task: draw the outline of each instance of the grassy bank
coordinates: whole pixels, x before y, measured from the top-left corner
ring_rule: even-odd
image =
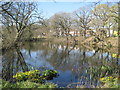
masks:
[[[89,37],[85,39],[85,38],[81,36],[77,37],[68,37],[68,41],[66,37],[59,37],[49,36],[45,36],[44,39],[44,41],[48,41],[53,43],[56,44],[68,45],[72,46],[76,44],[78,47],[82,45],[82,46],[91,50],[94,50],[94,48],[98,48],[102,49],[107,52],[114,53],[118,53],[118,37],[110,37],[106,38],[103,40],[98,40],[98,41],[94,39],[97,39],[93,36],[94,37]],[[40,40],[44,37],[37,39]],[[76,42],[74,40],[75,38]]]
[[[91,37],[84,38],[83,36],[75,37],[68,37],[68,41],[66,37],[56,37],[50,36],[52,37],[48,36],[50,37],[45,36],[47,37],[43,37],[47,40],[49,40],[56,43],[74,43],[75,41],[79,44],[86,44],[87,43],[88,44],[89,42],[90,45],[96,43],[94,44],[100,45],[101,43],[101,41],[103,41],[104,46],[105,45],[108,45],[109,42],[113,47],[118,47],[118,37],[108,37],[103,40],[102,40],[98,41],[100,40],[96,41],[95,42],[96,37],[92,36],[94,37],[91,36]]]
[[[56,88],[57,86],[57,85],[52,83],[48,83],[47,80],[51,80],[54,78],[52,77],[57,77],[58,72],[55,70],[47,70],[43,71],[37,70],[33,70],[29,71],[23,72],[18,72],[14,75],[13,76],[11,81],[9,83],[9,79],[8,81],[6,81],[2,79],[0,79],[0,83],[1,81],[2,83],[1,87],[4,88]]]
[[[1,81],[2,83],[0,87],[3,88],[57,88],[57,85],[52,83],[48,83],[42,84],[37,83],[28,81],[17,82],[15,83],[11,83],[7,81],[0,79],[0,83]]]

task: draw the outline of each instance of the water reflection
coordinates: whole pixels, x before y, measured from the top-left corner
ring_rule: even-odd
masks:
[[[2,68],[3,66],[2,71],[2,78],[6,80],[11,80],[13,75],[14,74],[19,71],[27,71],[28,70],[28,66],[27,66],[23,56],[19,48],[17,47],[13,49],[11,49],[3,53],[2,64]]]
[[[59,43],[54,44],[50,42],[27,42],[21,47],[23,48],[15,48],[8,51],[3,54],[2,62],[3,64],[2,73],[3,71],[2,78],[9,80],[12,78],[12,75],[19,71],[26,71],[32,69],[38,69],[42,70],[47,69],[54,69],[60,72],[60,76],[57,78],[55,78],[51,81],[63,87],[69,86],[70,88],[70,84],[73,87],[78,84],[82,85],[86,85],[88,88],[90,87],[99,85],[99,82],[98,77],[100,77],[100,75],[96,75],[98,76],[97,78],[93,78],[91,73],[88,72],[89,68],[94,67],[105,65],[110,66],[114,68],[114,71],[111,73],[117,73],[119,64],[118,63],[120,60],[120,59],[116,58],[113,58],[109,52],[105,52],[99,48],[89,49],[91,48],[84,48],[83,46],[77,45],[67,44],[69,43],[63,44],[57,44]]]

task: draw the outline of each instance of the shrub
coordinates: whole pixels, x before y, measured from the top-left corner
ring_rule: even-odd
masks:
[[[118,88],[118,79],[119,78],[110,76],[108,77],[104,77],[100,78],[100,80],[103,84],[102,88]]]
[[[35,82],[43,83],[45,78],[44,78],[39,74],[42,73],[38,70],[33,70],[25,72],[21,72],[15,73],[17,74],[12,77],[14,78],[18,81],[24,81],[29,80]]]
[[[55,70],[46,70],[42,72],[43,77],[47,78],[46,79],[46,80],[50,80],[54,78],[52,77],[56,77],[58,74],[59,73]]]
[[[89,68],[88,71],[92,76],[93,78],[98,77],[103,77],[107,75],[111,75],[114,71],[114,67],[102,65],[103,66],[91,67]]]
[[[43,71],[35,70],[30,70],[32,71],[21,72],[15,73],[17,74],[12,77],[16,79],[16,81],[26,81],[27,80],[38,83],[44,83],[45,80],[50,80],[54,78],[52,77],[56,77],[58,74],[59,73],[55,70],[47,70]]]

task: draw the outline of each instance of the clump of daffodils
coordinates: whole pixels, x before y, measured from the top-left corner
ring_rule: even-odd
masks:
[[[41,78],[43,77],[39,74],[42,73],[38,70],[30,70],[32,71],[21,72],[15,73],[17,74],[12,77],[14,78],[18,81],[24,81],[28,80],[36,82],[39,82],[43,80],[45,78]]]
[[[35,70],[30,70],[32,71],[21,72],[15,73],[17,74],[12,77],[16,79],[16,81],[24,81],[28,80],[34,82],[36,82],[39,83],[37,82],[42,83],[46,80],[50,80],[54,78],[52,77],[56,77],[58,73],[56,70],[47,70],[43,71]]]
[[[103,84],[104,82],[103,88],[117,88],[118,86],[118,77],[114,77],[110,76],[108,77],[104,77],[100,78],[100,80]]]

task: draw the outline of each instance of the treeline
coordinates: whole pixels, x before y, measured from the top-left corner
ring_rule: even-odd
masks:
[[[18,43],[18,41],[28,39],[33,37],[44,36],[49,35],[57,37],[65,37],[68,39],[69,36],[73,37],[76,36],[84,36],[82,37],[86,38],[89,30],[89,35],[95,35],[100,37],[98,38],[104,38],[112,36],[111,35],[111,33],[113,33],[118,30],[118,24],[120,19],[118,15],[119,11],[118,6],[120,4],[116,3],[93,3],[90,5],[82,7],[75,11],[70,13],[62,12],[57,13],[48,19],[43,18],[41,11],[38,11],[37,9],[38,7],[37,3],[33,2],[0,2],[0,14],[2,18],[1,19],[1,25],[2,29],[0,33],[2,34],[3,45],[10,45],[10,46]]]
[[[100,35],[104,35],[106,37],[110,37],[113,32],[118,30],[118,19],[119,21],[118,12],[119,14],[118,8],[118,4],[107,3],[105,4],[98,4],[100,3],[94,4],[95,3],[91,4],[92,5],[82,7],[77,10],[73,11],[75,12],[69,13],[63,12],[57,13],[49,19],[49,26],[53,29],[50,29],[55,31],[57,36],[59,37],[60,36],[69,36],[71,31],[79,32],[79,33],[85,37],[86,37],[87,31],[91,31],[91,36],[94,32],[97,36]]]

